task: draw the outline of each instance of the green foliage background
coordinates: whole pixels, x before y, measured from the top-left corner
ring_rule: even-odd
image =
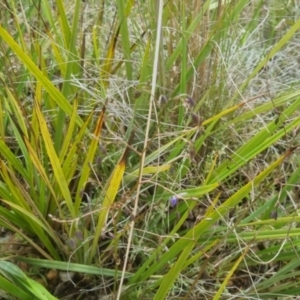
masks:
[[[298,296],[299,255],[299,228],[299,115],[299,9],[297,1],[122,1],[5,0],[0,5],[0,206],[1,245],[0,276],[1,297],[9,299],[87,299],[99,294],[111,299],[266,299]]]

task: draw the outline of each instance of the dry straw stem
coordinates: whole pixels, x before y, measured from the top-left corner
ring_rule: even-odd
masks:
[[[137,214],[139,199],[142,182],[143,169],[145,162],[147,145],[148,141],[149,133],[151,122],[152,109],[155,104],[155,99],[156,83],[157,75],[159,60],[159,53],[161,37],[162,27],[163,4],[162,0],[158,1],[158,9],[157,26],[156,35],[155,52],[153,68],[152,76],[151,89],[147,122],[145,133],[144,145],[143,150],[140,161],[140,170],[138,178],[138,183],[136,193],[136,195],[133,212],[133,216],[136,216]],[[131,244],[132,240],[135,223],[134,217],[130,225],[130,230],[129,234],[128,241],[124,263],[122,276],[120,280],[120,285],[118,290],[117,299],[120,299],[121,296],[123,283],[130,251]]]

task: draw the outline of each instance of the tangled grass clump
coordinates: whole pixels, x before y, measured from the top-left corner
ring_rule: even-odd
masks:
[[[296,297],[299,293],[297,278],[300,260],[298,255],[299,141],[298,41],[300,24],[297,1],[290,1],[286,5],[279,1],[174,1],[60,1],[7,0],[0,4],[0,81],[0,228],[0,281],[1,297],[5,299],[199,299],[279,299]]]

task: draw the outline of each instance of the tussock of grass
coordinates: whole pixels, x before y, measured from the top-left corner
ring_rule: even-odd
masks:
[[[0,277],[1,297],[11,299],[69,299],[94,299],[101,294],[106,299],[292,299],[298,295],[297,277],[299,270],[298,241],[299,163],[298,154],[299,102],[299,8],[297,2],[257,1],[198,1],[98,1],[7,1],[0,5],[0,149],[0,208],[1,244]]]

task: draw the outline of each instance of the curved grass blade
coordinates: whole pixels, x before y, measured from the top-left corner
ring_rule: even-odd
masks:
[[[49,159],[50,159],[51,165],[53,170],[57,185],[59,186],[61,195],[63,196],[64,201],[65,201],[70,213],[73,218],[76,217],[75,211],[72,199],[67,182],[65,176],[61,167],[61,162],[60,162],[53,145],[51,137],[45,120],[40,109],[39,105],[35,102],[34,109],[35,107],[36,114],[39,121],[41,134],[43,138]]]
[[[127,147],[124,152],[120,160],[114,170],[105,188],[105,194],[104,198],[99,215],[95,231],[94,239],[93,240],[91,252],[89,257],[90,261],[95,256],[96,250],[98,246],[98,242],[105,224],[111,207],[115,199],[119,189],[125,171],[126,163],[126,159],[129,151],[129,147]],[[131,139],[134,136],[132,135]]]
[[[20,47],[3,27],[0,24],[0,36],[9,46],[33,75],[43,86],[50,96],[69,117],[72,113],[73,109],[68,101],[62,94],[52,83],[39,69],[30,58]],[[76,123],[78,126],[82,126],[83,122],[78,114],[76,118]]]
[[[29,299],[52,300],[57,300],[57,298],[51,295],[42,285],[26,276],[17,266],[7,261],[1,261],[0,264],[0,268],[1,272],[5,274],[13,280],[11,281],[13,281],[17,291],[19,291],[19,287],[23,289],[23,291],[27,291],[25,293],[31,296],[31,298],[27,298],[24,294],[25,298],[18,298],[21,299]]]
[[[76,48],[76,43],[78,34],[78,30],[79,18],[80,12],[81,0],[76,0],[74,9],[73,14],[72,30],[69,37],[70,39],[69,43],[67,43],[68,47],[68,59],[66,63],[67,66],[63,82],[62,90],[62,94],[66,97],[71,96],[77,91],[73,91],[74,87],[71,86],[71,75],[78,76],[79,70],[79,63],[77,63],[78,59]],[[60,129],[64,127],[65,121],[65,112],[61,107],[58,112],[57,118],[56,129],[54,139],[55,148],[57,152],[60,150],[63,137],[63,133]],[[63,6],[61,10],[63,12]],[[65,30],[67,31],[67,27]]]
[[[169,271],[167,275],[165,275],[163,280],[158,290],[153,299],[155,300],[166,299],[166,295],[167,295],[174,282],[177,278],[186,262],[186,261],[191,253],[193,248],[195,244],[195,242],[191,242],[186,245],[183,250],[181,254],[172,267]]]
[[[78,263],[58,261],[41,259],[30,258],[20,257],[15,257],[16,260],[19,261],[25,262],[29,264],[43,268],[54,269],[65,271],[76,272],[80,273],[97,275],[101,276],[114,277],[120,277],[122,273],[121,271],[118,271],[105,268],[100,268],[98,267],[85,264],[78,264]],[[132,276],[132,274],[128,272],[125,275],[127,278],[131,276]]]
[[[248,252],[249,249],[251,245],[250,243],[245,249],[243,252],[244,253],[240,256],[231,269],[228,273],[226,277],[222,283],[219,289],[215,295],[213,299],[213,300],[217,300],[221,298],[222,293],[226,287],[230,279],[233,275],[235,270],[236,270],[240,263],[244,258]]]
[[[5,292],[16,297],[18,298],[16,299],[28,300],[32,300],[32,295],[29,294],[24,291],[23,288],[18,287],[16,284],[11,282],[1,275],[0,276],[0,288],[2,292],[1,294],[4,298],[3,292]],[[8,299],[5,294],[5,298],[3,299]],[[1,270],[0,273],[3,273]],[[0,264],[1,266],[1,261]]]
[[[88,152],[85,159],[82,167],[81,174],[76,194],[76,198],[74,208],[75,206],[75,211],[78,212],[80,206],[81,200],[80,194],[89,177],[90,171],[91,173],[90,165],[94,160],[95,154],[99,144],[100,140],[101,131],[104,123],[104,119],[106,108],[105,104],[98,118],[97,124],[93,134],[91,142],[88,148]]]

